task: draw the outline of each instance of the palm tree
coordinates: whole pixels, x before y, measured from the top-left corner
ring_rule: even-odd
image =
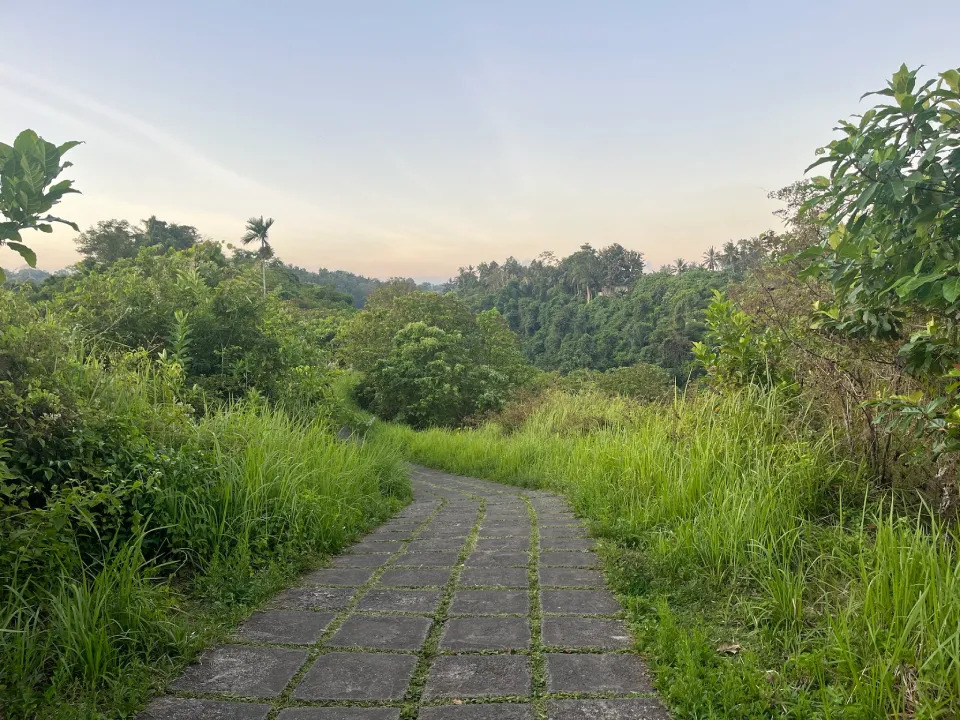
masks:
[[[261,260],[263,284],[263,292],[265,297],[267,292],[266,283],[265,264],[267,259],[273,256],[273,250],[269,242],[268,235],[270,229],[274,222],[273,218],[264,219],[262,215],[258,218],[254,217],[249,218],[246,224],[246,231],[241,238],[241,242],[245,246],[253,242],[260,242],[260,247],[257,253]]]
[[[704,260],[704,267],[711,271],[717,271],[720,265],[720,255],[714,246],[710,246],[703,256]]]
[[[671,266],[672,271],[675,272],[678,277],[684,273],[689,267],[688,263],[682,258],[678,258],[675,262],[673,266]]]
[[[735,243],[731,241],[727,241],[723,247],[723,251],[720,257],[720,263],[724,270],[734,271],[738,269],[740,264],[740,252]]]

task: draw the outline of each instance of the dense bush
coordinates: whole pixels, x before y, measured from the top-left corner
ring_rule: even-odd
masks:
[[[489,311],[476,316],[455,295],[421,292],[404,285],[386,285],[370,297],[364,310],[344,326],[339,336],[341,357],[354,368],[365,373],[357,389],[357,398],[361,406],[386,419],[396,419],[418,427],[437,425],[453,426],[478,413],[501,408],[510,391],[528,379],[531,370],[522,357],[517,340],[497,311]]]

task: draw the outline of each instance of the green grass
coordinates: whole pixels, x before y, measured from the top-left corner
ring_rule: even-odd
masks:
[[[667,405],[640,405],[596,395],[551,395],[512,434],[491,423],[476,430],[415,432],[399,426],[378,426],[377,441],[431,467],[517,485],[552,488],[566,495],[604,543],[608,573],[629,610],[658,673],[659,689],[679,717],[920,717],[960,717],[960,567],[953,535],[915,504],[871,488],[858,464],[845,458],[831,428],[819,426],[797,402],[776,395],[747,392],[726,398],[708,395]]]
[[[72,562],[42,576],[4,568],[0,593],[0,690],[7,719],[129,717],[198,651],[306,567],[355,539],[362,531],[385,518],[410,498],[409,482],[396,454],[389,449],[335,441],[328,427],[264,408],[240,405],[210,414],[196,424],[197,445],[208,449],[210,464],[200,475],[158,484],[158,516],[126,541],[114,544],[101,561]],[[58,531],[69,536],[68,524]]]

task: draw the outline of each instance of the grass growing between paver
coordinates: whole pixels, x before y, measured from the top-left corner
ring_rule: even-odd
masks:
[[[729,397],[703,396],[671,406],[641,405],[594,396],[554,396],[510,433],[491,423],[474,431],[417,431],[383,424],[374,431],[387,446],[402,447],[412,460],[450,472],[521,486],[549,488],[566,495],[603,544],[606,571],[621,596],[641,645],[655,665],[659,690],[678,717],[908,717],[948,718],[960,716],[960,570],[953,533],[921,513],[906,515],[903,499],[867,486],[857,466],[845,460],[831,429],[808,424],[802,408],[775,394],[746,393]]]

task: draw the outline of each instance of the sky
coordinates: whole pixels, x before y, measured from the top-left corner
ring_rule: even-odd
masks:
[[[960,54],[944,35],[901,31],[902,2],[838,0],[800,3],[612,0],[370,0],[95,2],[45,1],[40,14],[35,4],[0,0],[5,50],[0,59],[0,140],[9,143],[26,126],[53,143],[82,139],[67,175],[84,194],[67,197],[56,212],[86,227],[110,217],[135,221],[151,216],[196,227],[208,238],[235,243],[248,216],[274,216],[272,242],[280,258],[305,268],[343,269],[370,276],[444,280],[466,265],[513,256],[525,262],[547,249],[566,256],[585,242],[600,248],[614,242],[644,252],[650,265],[700,258],[705,248],[779,227],[767,194],[800,178],[838,120],[867,108],[860,95],[881,86],[902,62],[937,72],[960,65]],[[71,230],[29,238],[43,269],[57,269],[77,261]],[[960,26],[960,3],[928,3],[940,28]],[[0,247],[0,266],[19,267],[18,255]],[[922,0],[910,12],[929,18]]]

